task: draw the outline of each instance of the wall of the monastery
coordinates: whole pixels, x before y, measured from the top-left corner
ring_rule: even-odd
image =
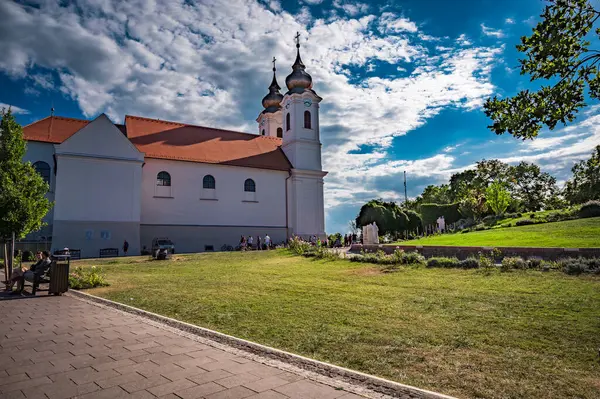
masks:
[[[286,227],[285,182],[289,172],[188,162],[183,162],[155,159],[147,159],[143,168],[142,191],[142,210],[141,223],[147,225],[233,226]],[[168,172],[171,177],[171,187],[157,187],[157,174],[162,171]],[[216,190],[203,190],[203,179],[205,175],[211,175],[215,178]],[[253,179],[257,185],[255,194],[244,192],[244,181],[249,178]]]
[[[74,221],[56,220],[53,227],[52,251],[65,248],[76,249],[80,249],[82,258],[95,258],[99,256],[100,249],[111,248],[117,248],[119,251],[119,255],[123,255],[122,248],[125,239],[130,244],[128,252],[128,255],[140,255],[140,227],[139,222],[112,222],[90,221]]]
[[[252,234],[255,246],[259,235],[264,239],[265,234],[269,234],[273,243],[278,244],[286,240],[287,228],[267,227],[235,226],[193,226],[171,225],[144,225],[142,224],[140,228],[141,234],[141,245],[149,250],[153,239],[159,237],[167,237],[174,242],[176,253],[183,253],[202,252],[206,250],[206,246],[213,246],[214,251],[220,251],[223,245],[229,245],[235,248],[239,245],[241,235],[248,236]]]
[[[46,162],[50,168],[50,189],[46,197],[51,201],[55,201],[55,187],[56,181],[54,159],[53,157],[54,153],[54,145],[51,143],[35,142],[31,141],[27,143],[27,148],[26,153],[23,159],[25,162],[29,161],[32,165],[36,162],[41,161]],[[33,239],[37,239],[42,236],[46,237],[50,235],[51,236],[54,210],[52,208],[43,219],[47,226],[43,227],[41,231],[33,233],[27,238]]]
[[[140,222],[140,189],[142,174],[142,162],[126,161],[57,155],[56,203],[54,213],[54,221],[56,226],[57,221],[92,221],[115,222]]]
[[[289,205],[291,234],[293,234],[305,237],[316,234],[320,236],[324,235],[324,211],[323,180],[321,177],[313,176],[302,176],[300,175],[291,177],[289,187]]]

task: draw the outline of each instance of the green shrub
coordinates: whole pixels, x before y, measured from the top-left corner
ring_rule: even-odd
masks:
[[[535,213],[531,213],[530,216],[531,220],[532,219],[536,218],[536,214]]]
[[[584,218],[592,217],[596,217],[600,216],[600,201],[589,201],[584,204],[581,207],[579,211],[579,217]]]
[[[527,268],[530,269],[541,269],[543,261],[541,259],[537,258],[531,258],[527,260]]]
[[[69,274],[69,287],[75,289],[85,289],[103,286],[108,286],[109,284],[105,281],[105,277],[101,268],[94,266],[88,268],[84,268],[80,266],[74,269],[74,271]]]
[[[403,256],[403,264],[424,264],[426,259],[425,258],[425,257],[417,252],[405,252]]]
[[[427,260],[427,267],[434,268],[432,267],[451,268],[456,268],[460,267],[459,265],[459,261],[457,258],[441,257],[432,257]]]
[[[480,264],[478,259],[473,257],[468,258],[459,262],[459,266],[460,268],[469,269],[474,269],[479,268]]]
[[[475,231],[480,231],[487,230],[490,228],[488,227],[487,227],[483,224],[479,224],[477,225],[472,229]]]
[[[501,270],[504,271],[508,271],[514,269],[521,269],[519,270],[525,269],[529,266],[528,265],[526,261],[520,257],[504,257],[506,258],[502,259],[501,266]]]
[[[524,220],[518,220],[515,224],[516,226],[520,226],[531,225],[538,223],[536,221],[528,219],[522,219]]]
[[[560,260],[557,262],[566,274],[573,275],[578,275],[583,273],[600,274],[600,258],[566,258]]]
[[[402,250],[396,249],[393,254],[389,255],[385,254],[385,252],[381,250],[373,253],[368,253],[362,252],[361,255],[355,256],[349,259],[354,262],[371,263],[385,265],[398,265],[421,264],[425,264],[425,258],[417,252],[405,252]]]

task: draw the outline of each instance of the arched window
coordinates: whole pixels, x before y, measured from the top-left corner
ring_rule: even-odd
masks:
[[[277,127],[277,136],[278,138],[282,138],[283,136],[283,130],[280,126],[278,129]]]
[[[247,192],[255,192],[256,190],[256,186],[254,180],[250,179],[246,179],[244,185],[244,191]]]
[[[290,115],[288,112],[286,115],[286,131],[289,131],[290,129],[291,122],[290,121]]]
[[[263,135],[265,135],[265,130],[263,129],[261,133],[261,135],[265,136]]]
[[[50,184],[50,167],[47,163],[42,161],[38,161],[33,164],[33,167],[39,175],[43,178],[46,183]]]
[[[308,129],[312,129],[311,124],[311,114],[308,110],[304,112],[304,128]]]
[[[158,173],[157,178],[157,186],[166,186],[170,187],[171,185],[171,177],[169,173],[165,171],[162,171]]]
[[[212,175],[205,175],[203,179],[203,189],[214,189],[216,188],[216,184],[215,179]]]

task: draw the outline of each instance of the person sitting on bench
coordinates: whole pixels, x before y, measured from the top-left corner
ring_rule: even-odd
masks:
[[[12,290],[14,283],[18,283],[19,290],[16,292],[19,293],[23,290],[25,280],[33,281],[36,273],[41,274],[45,273],[51,264],[50,255],[48,251],[43,251],[40,255],[39,261],[32,265],[30,269],[23,272],[21,268],[21,273],[18,273],[18,269],[16,270],[17,276],[13,271],[13,277],[10,282],[10,290]]]
[[[25,267],[19,267],[12,270],[11,278],[7,281],[2,282],[7,286],[6,290],[11,292],[15,283],[21,279],[23,275],[27,270]],[[29,270],[35,270],[36,267],[41,264],[42,260],[42,252],[38,251],[35,256],[36,263],[31,266]]]

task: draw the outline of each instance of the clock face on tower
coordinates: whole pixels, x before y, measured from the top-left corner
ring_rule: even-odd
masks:
[[[307,107],[310,107],[312,105],[312,101],[309,99],[308,99],[304,101],[304,105]]]
[[[286,109],[289,109],[290,104],[288,102],[285,106]]]

